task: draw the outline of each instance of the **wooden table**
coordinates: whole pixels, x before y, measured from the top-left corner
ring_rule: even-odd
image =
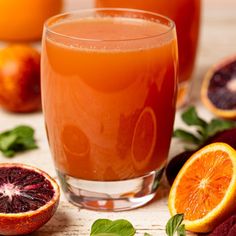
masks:
[[[137,235],[143,235],[146,231],[154,236],[161,235],[165,235],[164,229],[167,221],[170,217],[167,206],[168,187],[163,180],[162,185],[158,192],[156,199],[146,206],[132,211],[117,213],[104,213],[84,210],[80,210],[67,202],[62,194],[58,210],[52,219],[44,226],[31,236],[76,236],[89,235],[91,225],[93,221],[99,218],[104,218],[115,219],[124,218],[131,221],[137,230]],[[203,8],[202,27],[198,57],[194,78],[194,84],[192,96],[189,103],[196,105],[200,115],[209,120],[212,116],[202,105],[199,99],[199,89],[201,84],[201,80],[207,69],[223,57],[236,53],[236,0],[203,0]],[[9,114],[0,109],[0,131],[13,127],[19,124],[25,124],[30,125],[35,128],[37,141],[40,148],[17,156],[11,159],[7,159],[0,154],[0,162],[19,162],[34,165],[44,170],[57,179],[49,150],[46,138],[44,126],[43,117],[41,113],[22,115]],[[87,0],[69,0],[66,9],[82,7],[86,7],[90,5]],[[182,145],[173,139],[170,152],[170,157],[183,149]],[[183,126],[179,118],[179,110],[176,115],[175,127]],[[190,233],[187,235],[194,235]]]

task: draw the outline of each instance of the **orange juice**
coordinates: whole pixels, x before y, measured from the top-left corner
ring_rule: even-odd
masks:
[[[92,17],[76,20],[68,20],[63,23],[55,23],[50,29],[56,34],[52,35],[49,31],[43,44],[42,76],[43,106],[49,142],[57,169],[61,172],[80,179],[109,181],[129,179],[142,176],[154,170],[163,168],[167,157],[171,136],[175,110],[176,75],[177,63],[177,52],[175,35],[166,26],[159,23],[145,20],[114,17]]]
[[[179,87],[178,106],[182,105],[185,101],[189,84],[190,79],[193,71],[194,66],[198,40],[200,21],[200,10],[201,0],[173,0],[169,1],[165,0],[96,0],[97,7],[116,7],[133,8],[146,10],[162,14],[169,17],[176,22],[176,26],[178,39],[179,53]]]
[[[0,0],[0,40],[22,41],[25,40],[33,40],[40,39],[42,34],[43,26],[44,21],[51,16],[59,13],[62,7],[62,0]]]

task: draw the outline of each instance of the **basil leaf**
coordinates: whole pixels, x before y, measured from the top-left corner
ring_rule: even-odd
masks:
[[[207,122],[200,118],[197,113],[195,107],[191,106],[189,109],[184,112],[181,116],[183,121],[188,125],[193,126],[191,125],[198,126],[199,126],[204,129],[207,125]]]
[[[187,131],[180,129],[176,129],[173,134],[173,136],[181,139],[184,141],[196,144],[200,144],[201,142],[201,141],[198,137],[191,133]]]
[[[134,235],[136,231],[133,226],[129,221],[121,219],[113,221],[106,219],[97,219],[93,224],[91,228],[91,231],[90,236],[132,236]]]
[[[184,214],[177,214],[175,215],[169,219],[169,220],[166,225],[166,234],[169,236],[174,236],[174,234],[177,230],[181,224],[184,218]]]
[[[212,136],[219,132],[232,128],[236,126],[235,123],[236,122],[222,120],[216,119],[212,119],[208,125],[206,129],[206,132],[208,136]]]
[[[180,236],[186,236],[185,225],[184,224],[180,225],[177,229],[177,235]]]

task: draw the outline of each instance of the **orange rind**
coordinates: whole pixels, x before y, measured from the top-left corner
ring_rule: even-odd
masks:
[[[33,232],[46,223],[54,214],[58,206],[60,193],[58,184],[47,174],[43,171],[37,168],[22,164],[8,163],[0,164],[0,235],[25,235]]]
[[[202,233],[210,232],[218,225],[230,216],[236,209],[235,201],[236,197],[236,151],[230,146],[224,143],[214,143],[206,146],[193,154],[184,165],[178,174],[171,188],[168,201],[168,205],[171,215],[174,215],[178,213],[184,213],[184,220],[185,228],[190,231]]]

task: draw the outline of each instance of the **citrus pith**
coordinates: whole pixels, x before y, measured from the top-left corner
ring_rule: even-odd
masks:
[[[224,143],[214,143],[204,147],[192,155],[188,161],[184,165],[178,174],[171,188],[168,201],[168,205],[171,215],[174,215],[178,213],[184,213],[184,222],[186,229],[195,232],[208,232],[214,229],[218,224],[224,220],[236,210],[235,200],[236,198],[236,151],[230,146]]]

